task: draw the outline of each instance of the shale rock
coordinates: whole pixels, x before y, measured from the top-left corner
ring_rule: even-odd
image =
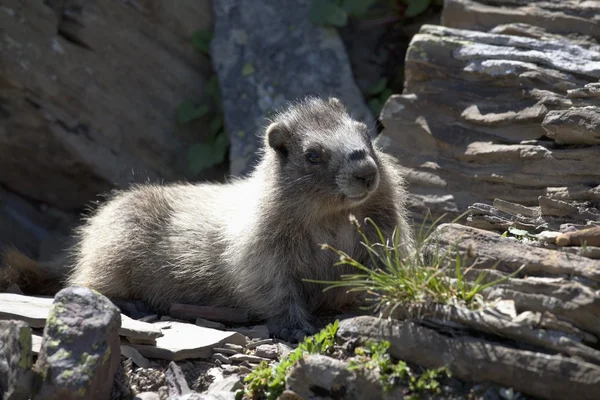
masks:
[[[40,389],[34,396],[34,400],[56,400],[102,398],[108,398],[116,371],[120,362],[120,351],[118,331],[120,324],[120,312],[106,297],[86,288],[72,287],[61,290],[55,297],[44,332],[44,336],[39,356],[34,368],[40,376],[42,381]]]
[[[453,375],[461,379],[478,382],[485,381],[493,382],[513,388],[518,391],[545,399],[562,399],[572,397],[580,399],[593,399],[597,397],[597,389],[600,384],[600,366],[573,357],[565,357],[559,354],[551,354],[519,349],[496,342],[465,336],[458,336],[443,334],[415,323],[362,316],[340,322],[338,337],[345,339],[356,339],[362,342],[369,339],[390,341],[390,353],[393,357],[430,368],[446,366],[450,369]]]
[[[600,48],[594,41],[576,40],[541,30],[538,36],[529,34],[522,25],[497,32],[483,32],[424,24],[412,40],[406,56],[405,87],[403,94],[391,96],[384,106],[380,117],[385,128],[377,142],[388,152],[396,156],[407,171],[410,208],[416,219],[423,219],[429,209],[436,217],[447,212],[449,217],[456,217],[474,203],[492,202],[496,198],[529,206],[536,206],[540,197],[565,201],[589,202],[593,208],[600,204],[600,148],[597,135],[599,130],[598,79],[600,75]],[[559,15],[561,6],[575,2],[553,3],[557,11],[547,16]],[[444,21],[458,21],[458,17],[450,17],[446,9]],[[470,4],[474,2],[451,0],[447,4]],[[509,12],[498,7],[498,12]],[[460,20],[469,20],[461,14]]]
[[[286,379],[286,389],[291,391],[301,398],[313,398],[317,396],[335,398],[353,399],[382,398],[382,390],[375,378],[368,379],[365,375],[348,370],[348,363],[326,356],[318,355],[307,355],[302,359],[298,361],[289,373]]]

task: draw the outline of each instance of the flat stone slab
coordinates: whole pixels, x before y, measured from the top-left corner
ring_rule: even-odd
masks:
[[[153,324],[157,329],[162,330],[163,336],[156,338],[156,345],[138,344],[130,344],[134,347],[145,357],[177,361],[194,358],[210,358],[213,353],[213,348],[217,347],[221,347],[226,343],[242,345],[246,345],[246,340],[244,336],[236,332],[224,331],[198,326],[193,324],[170,321],[158,321]]]
[[[24,321],[32,328],[44,328],[49,311],[54,299],[52,297],[36,296],[28,296],[10,293],[0,293],[0,320],[13,319]],[[132,319],[121,313],[121,326],[119,329],[119,335],[139,339],[155,339],[162,335],[161,330],[152,324]]]

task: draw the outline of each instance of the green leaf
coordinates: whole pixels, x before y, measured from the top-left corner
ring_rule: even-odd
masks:
[[[348,16],[347,12],[334,1],[332,0],[313,0],[309,9],[308,14],[309,19],[315,24],[320,25],[331,25],[341,27],[346,25]]]
[[[367,94],[371,95],[375,95],[381,92],[386,88],[388,81],[387,77],[382,77],[370,87],[367,90]]]
[[[201,53],[206,54],[206,55],[210,54],[210,45],[213,35],[212,31],[204,30],[200,30],[193,33],[191,37],[191,41],[193,48]]]
[[[411,18],[419,15],[426,11],[431,4],[433,0],[406,0],[407,6],[405,13],[405,17]]]
[[[360,17],[364,16],[369,9],[377,0],[344,0],[343,7],[347,14],[353,16]]]
[[[196,108],[193,103],[189,101],[184,101],[186,102],[181,103],[176,112],[176,117],[177,123],[181,124],[185,124],[197,118],[200,118],[208,113],[208,106],[204,105]]]
[[[227,134],[223,133],[207,143],[198,143],[193,145],[188,149],[187,156],[189,169],[192,174],[196,174],[205,169],[211,167],[224,161],[228,146]]]

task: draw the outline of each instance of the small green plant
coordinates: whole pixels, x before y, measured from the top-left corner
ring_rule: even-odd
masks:
[[[358,271],[354,274],[342,274],[339,281],[304,280],[310,282],[328,285],[324,290],[345,287],[350,291],[364,292],[369,296],[366,300],[371,302],[375,308],[388,308],[392,313],[398,306],[402,306],[407,310],[415,309],[432,304],[448,304],[467,307],[473,309],[479,308],[484,305],[481,292],[516,275],[523,267],[509,275],[493,281],[485,282],[486,272],[480,272],[474,280],[467,280],[466,275],[474,266],[464,268],[465,260],[458,250],[458,241],[441,253],[435,238],[430,236],[431,231],[444,216],[440,216],[424,233],[424,222],[416,238],[414,247],[406,253],[400,241],[400,234],[396,228],[391,237],[386,239],[378,226],[369,217],[364,220],[372,226],[379,241],[371,241],[356,218],[350,219],[363,240],[361,244],[366,248],[369,258],[368,266],[353,258],[349,254],[323,243],[322,248],[335,252],[340,259],[335,265],[350,265]],[[428,248],[430,257],[423,257]]]
[[[262,399],[273,400],[280,396],[285,389],[285,378],[290,368],[306,354],[329,354],[332,350],[335,343],[335,336],[337,332],[339,324],[338,319],[333,323],[328,325],[315,335],[305,338],[298,346],[295,351],[291,352],[288,356],[275,365],[271,366],[265,361],[261,362],[245,379],[246,386],[244,390],[240,396],[250,399]]]
[[[206,141],[193,144],[188,148],[186,156],[188,168],[193,175],[197,174],[204,169],[208,168],[221,163],[225,160],[229,144],[228,138],[224,128],[221,95],[217,76],[214,72],[207,82],[206,91],[211,100],[211,104],[206,104],[199,106],[194,105],[191,101],[185,101],[180,104],[176,112],[176,119],[178,124],[184,125],[210,114],[212,117],[208,123],[208,128],[210,135]],[[191,41],[192,47],[200,53],[210,58],[210,45],[212,38],[212,31],[201,30],[193,33],[191,37]]]
[[[373,370],[378,370],[382,386],[385,392],[390,392],[396,384],[407,383],[408,394],[406,392],[404,398],[409,399],[417,399],[419,394],[424,392],[435,393],[439,393],[439,388],[440,384],[438,380],[445,377],[451,377],[451,373],[447,367],[443,367],[435,369],[424,369],[420,374],[416,374],[404,361],[399,361],[395,363],[388,352],[390,345],[389,341],[367,341],[364,346],[355,348],[355,358],[350,361],[349,366],[350,370],[364,369]]]

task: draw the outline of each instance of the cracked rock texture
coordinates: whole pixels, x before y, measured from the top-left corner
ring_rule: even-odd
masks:
[[[551,199],[585,201],[596,207],[600,202],[600,83],[600,53],[598,23],[600,9],[597,2],[564,1],[560,2],[535,2],[511,0],[478,2],[462,0],[446,0],[442,18],[443,26],[424,25],[412,40],[406,56],[405,87],[403,94],[394,95],[386,102],[380,117],[385,128],[379,139],[380,145],[396,156],[407,169],[411,211],[420,220],[429,208],[435,216],[445,212],[455,217],[476,202],[490,202],[497,198],[530,206],[538,204],[538,197],[545,196]]]
[[[46,325],[38,359],[34,368],[42,382],[32,399],[36,400],[73,399],[108,398],[111,390],[114,377],[120,363],[120,350],[118,330],[121,322],[119,310],[104,296],[87,288],[77,287],[70,287],[60,291],[55,297]]]
[[[72,224],[71,212],[77,212],[108,190],[147,180],[191,178],[184,158],[186,147],[202,138],[201,122],[182,127],[176,124],[176,108],[185,100],[201,103],[205,101],[204,89],[210,66],[209,60],[197,53],[190,44],[190,36],[195,30],[212,28],[212,8],[209,0],[185,0],[176,2],[128,1],[106,2],[85,2],[76,0],[38,1],[0,0],[0,223],[9,229],[0,229],[0,245],[12,244],[36,257],[52,233],[65,233]]]

